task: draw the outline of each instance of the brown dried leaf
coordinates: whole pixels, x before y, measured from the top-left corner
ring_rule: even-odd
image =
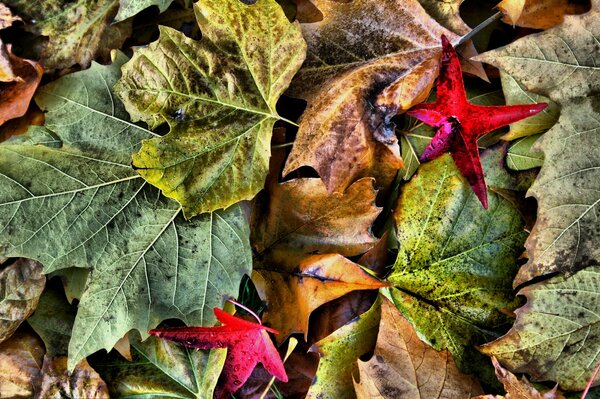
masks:
[[[104,399],[109,399],[108,389],[105,383],[100,376],[88,363],[84,358],[75,368],[72,372],[67,372],[67,356],[49,357],[45,355],[42,370],[42,378],[40,390],[36,395],[36,399],[65,399],[69,398]]]
[[[440,37],[443,33],[453,42],[459,37],[441,26],[429,16],[416,0],[356,0],[344,3],[327,0],[315,0],[315,4],[323,15],[322,21],[302,24],[303,33],[308,45],[308,56],[292,85],[291,93],[309,100],[308,107],[301,119],[297,138],[284,170],[284,175],[302,166],[312,166],[323,179],[329,192],[341,192],[357,179],[367,176],[376,177],[377,187],[385,187],[390,184],[396,172],[402,165],[397,138],[390,118],[422,100],[433,83],[435,73],[430,64],[440,55]],[[393,86],[382,96],[377,98],[387,86]]]
[[[13,25],[14,22],[18,21],[22,21],[22,19],[18,16],[13,15],[11,11],[7,6],[2,3],[0,3],[0,30],[5,29]]]
[[[374,204],[376,192],[373,187],[373,179],[366,178],[358,181],[349,187],[343,194],[335,193],[329,196],[321,179],[307,178],[288,181],[281,184],[269,184],[268,192],[271,198],[261,206],[263,211],[255,211],[252,219],[252,242],[257,254],[258,261],[271,267],[275,265],[282,270],[291,272],[306,255],[318,253],[338,253],[345,256],[354,256],[365,252],[371,248],[376,241],[370,230],[371,225],[381,210]]]
[[[281,333],[276,338],[280,342],[292,333],[301,332],[307,337],[310,314],[323,304],[356,290],[376,290],[390,285],[372,276],[355,263],[338,254],[328,254],[310,256],[301,262],[297,271],[291,273],[283,271],[262,269],[255,269],[251,277],[261,297],[267,301],[268,308],[264,315],[263,321],[269,323]]]
[[[548,29],[563,22],[565,15],[582,13],[586,11],[585,7],[581,4],[575,4],[567,0],[503,0],[497,6],[505,15],[502,21],[508,24],[537,29]]]
[[[20,330],[7,340],[0,345],[0,398],[32,398],[37,387],[39,387],[40,371],[44,354],[43,343],[35,334],[26,330]]]
[[[449,351],[437,351],[421,341],[408,321],[403,317],[389,300],[384,299],[382,305],[382,314],[377,341],[373,357],[368,361],[359,361],[360,382],[354,382],[357,398],[399,398],[414,399],[429,398],[463,399],[483,392],[475,377],[462,374],[458,369]]]

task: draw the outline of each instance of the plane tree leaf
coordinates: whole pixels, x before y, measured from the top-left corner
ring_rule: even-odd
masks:
[[[307,58],[293,83],[291,94],[307,99],[308,107],[301,118],[298,134],[284,170],[284,175],[302,166],[309,166],[315,169],[324,181],[329,192],[341,192],[356,180],[366,176],[375,177],[377,186],[384,187],[391,183],[402,164],[399,147],[391,117],[424,100],[427,96],[437,74],[437,62],[441,51],[440,38],[442,33],[455,42],[458,36],[439,25],[416,0],[356,0],[349,2],[320,0],[314,2],[323,15],[322,21],[302,24],[302,30],[308,46]]]
[[[195,3],[195,14],[203,36],[198,42],[171,28],[161,27],[160,38],[146,49],[139,50],[123,69],[123,76],[115,88],[134,121],[143,120],[153,129],[166,122],[172,130],[164,137],[145,141],[133,160],[133,165],[145,179],[162,190],[165,195],[180,202],[187,218],[201,213],[213,211],[253,197],[263,186],[268,170],[272,129],[275,122],[280,119],[275,109],[276,103],[304,59],[305,45],[298,23],[290,23],[275,0],[258,0],[254,5],[246,5],[238,0],[210,0]]]
[[[48,41],[41,45],[41,62],[46,70],[64,69],[78,64],[85,69],[98,56],[107,59],[112,48],[120,48],[131,31],[131,22],[127,21],[112,25],[113,19],[119,6],[119,0],[46,0],[42,2],[25,0],[4,0],[3,2],[17,14],[27,21],[26,28],[36,35],[48,36]]]
[[[127,361],[113,352],[108,356],[93,362],[93,366],[107,383],[112,397],[132,397],[141,396],[152,399],[169,398],[187,398],[191,399],[212,398],[215,387],[226,357],[226,349],[214,349],[210,351],[198,351],[180,346],[168,341],[151,337],[141,343],[136,337],[131,339],[132,361]]]
[[[525,170],[542,166],[544,162],[544,153],[535,149],[534,145],[541,135],[537,135],[527,136],[513,142],[508,149],[506,160],[508,168],[517,171]]]
[[[547,96],[561,106],[561,113],[557,124],[540,139],[538,146],[544,153],[544,164],[536,181],[529,193],[538,200],[538,218],[526,245],[530,260],[520,271],[515,281],[516,286],[537,276],[558,271],[572,272],[600,262],[600,248],[597,244],[600,237],[596,216],[600,207],[600,194],[599,179],[600,149],[596,144],[600,123],[596,115],[600,105],[600,68],[595,59],[600,50],[600,26],[596,23],[599,15],[596,1],[592,11],[580,16],[567,16],[562,24],[539,34],[520,39],[507,46],[481,55],[480,59],[498,67],[510,75],[526,89]],[[556,76],[562,77],[558,82]]]
[[[42,272],[42,265],[32,260],[26,259],[19,259],[0,271],[0,343],[11,336],[21,323],[31,315],[35,310],[46,283],[46,279]]]
[[[478,364],[484,359],[471,345],[480,344],[496,339],[502,330],[510,325],[511,319],[502,311],[516,306],[511,281],[518,268],[517,259],[522,252],[526,235],[519,212],[505,199],[490,191],[488,211],[484,210],[461,176],[449,155],[446,155],[422,165],[413,179],[402,186],[394,217],[399,245],[398,255],[388,281],[395,285],[391,290],[391,295],[396,306],[415,328],[420,337],[438,350],[449,349],[461,371],[483,373]]]
[[[266,300],[268,307],[263,317],[264,321],[280,332],[276,339],[280,342],[292,333],[301,332],[307,337],[310,314],[321,305],[356,290],[375,290],[389,285],[372,276],[357,264],[338,254],[312,255],[301,261],[297,271],[291,272],[280,270],[258,267],[253,270],[252,280],[262,298]]]
[[[484,353],[495,356],[503,365],[512,371],[528,373],[535,382],[549,380],[558,382],[561,388],[568,390],[583,390],[590,379],[598,362],[597,355],[598,342],[600,338],[600,317],[597,312],[600,307],[600,267],[593,266],[580,271],[569,277],[557,276],[545,281],[525,287],[518,293],[527,297],[527,303],[515,311],[517,318],[513,327],[506,335],[495,341],[482,347]],[[600,376],[596,376],[594,383],[600,382]]]
[[[381,301],[379,298],[369,310],[334,332],[311,346],[310,351],[318,353],[320,357],[318,369],[306,397],[307,399],[334,398],[344,399],[349,398],[355,398],[353,383],[353,376],[358,370],[357,362],[359,357],[372,350],[377,338],[381,312]]]
[[[20,256],[36,259],[42,263],[46,273],[70,267],[91,268],[91,273],[80,301],[69,346],[69,370],[86,356],[102,348],[109,349],[130,329],[139,329],[145,337],[146,331],[167,318],[178,318],[198,326],[214,322],[211,307],[222,305],[225,298],[236,294],[241,276],[251,270],[248,224],[240,207],[235,206],[226,211],[210,214],[186,223],[177,203],[160,196],[159,191],[146,183],[130,166],[130,154],[138,148],[141,140],[152,137],[152,133],[127,121],[126,111],[109,89],[119,77],[119,69],[126,59],[120,54],[111,66],[94,65],[88,70],[68,75],[42,88],[37,100],[41,108],[47,110],[45,127],[33,129],[29,135],[0,145],[0,176],[2,183],[0,194],[0,254],[13,257]]]
[[[315,253],[336,253],[346,256],[360,255],[370,249],[377,241],[370,228],[381,209],[375,205],[376,192],[373,187],[373,179],[364,178],[351,185],[343,194],[335,193],[329,195],[322,180],[315,178],[304,178],[291,180],[280,184],[270,184],[268,188],[269,196],[267,201],[259,205],[260,209],[255,210],[252,222],[252,244],[256,252],[256,259],[270,268],[276,267],[282,271],[292,271],[305,256]]]
[[[141,11],[149,7],[153,6],[157,6],[160,12],[164,12],[169,6],[173,0],[119,0],[119,10],[115,18],[115,22],[119,22],[127,19],[137,14]]]
[[[370,360],[358,362],[360,378],[353,381],[358,399],[369,399],[403,398],[410,399],[435,398],[458,399],[468,398],[483,392],[479,383],[475,377],[462,374],[458,369],[449,351],[438,351],[421,341],[413,327],[398,311],[389,300],[383,299],[382,303],[380,326],[374,353]]]

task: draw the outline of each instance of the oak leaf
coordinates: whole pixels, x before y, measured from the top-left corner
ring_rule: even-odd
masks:
[[[268,307],[264,315],[264,321],[268,323],[281,332],[280,342],[292,333],[303,332],[306,340],[308,333],[309,317],[313,311],[323,304],[356,290],[376,290],[390,285],[372,276],[355,263],[338,254],[326,254],[310,256],[301,261],[296,271],[290,272],[259,267],[254,269],[252,279],[260,295],[267,303]]]
[[[594,0],[591,12],[580,16],[567,16],[562,24],[539,34],[522,38],[505,47],[483,54],[479,58],[498,67],[510,75],[526,89],[547,96],[561,106],[561,113],[557,124],[540,139],[538,146],[544,153],[545,160],[537,180],[528,192],[538,200],[538,219],[526,243],[529,261],[520,271],[515,281],[515,287],[537,276],[558,271],[570,273],[600,262],[600,247],[596,244],[600,238],[600,231],[597,227],[596,214],[600,208],[600,189],[599,183],[600,148],[596,144],[600,123],[597,117],[597,112],[600,102],[600,68],[596,62],[597,56],[600,52],[600,27],[598,23],[600,2]],[[556,76],[562,77],[558,82]]]
[[[458,369],[449,351],[438,351],[421,341],[414,329],[407,320],[403,317],[389,300],[383,298],[382,305],[380,326],[374,353],[370,360],[358,362],[360,377],[359,382],[355,379],[354,384],[358,399],[377,398],[385,399],[390,398],[420,399],[427,398],[463,399],[483,392],[479,383],[475,377],[462,374]]]
[[[123,76],[115,88],[134,121],[143,120],[153,129],[167,122],[171,130],[166,136],[144,141],[140,150],[133,158],[133,166],[149,182],[162,190],[164,195],[181,202],[186,218],[227,207],[242,200],[253,198],[263,187],[268,170],[273,123],[281,119],[275,110],[276,103],[304,59],[305,44],[297,23],[290,23],[275,0],[259,0],[248,6],[237,0],[208,0],[194,4],[197,22],[202,32],[202,39],[198,42],[171,28],[161,27],[159,39],[140,51],[123,67]]]
[[[260,362],[273,375],[285,383],[288,379],[280,356],[269,337],[268,332],[279,334],[275,330],[260,324],[247,321],[231,315],[223,310],[214,307],[214,312],[217,319],[223,325],[212,327],[187,327],[149,330],[149,334],[175,342],[190,348],[204,349],[227,348],[227,355],[219,383],[215,391],[215,398],[220,399],[227,398],[241,387],[247,380],[255,366]]]

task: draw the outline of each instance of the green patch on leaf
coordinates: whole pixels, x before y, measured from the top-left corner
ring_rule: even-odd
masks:
[[[533,147],[537,140],[540,138],[541,134],[536,134],[538,135],[527,136],[513,142],[508,150],[506,160],[508,168],[517,171],[526,170],[543,166],[544,160],[544,153]]]
[[[169,6],[173,0],[119,0],[120,7],[118,12],[115,18],[115,22],[119,22],[129,18],[136,15],[141,11],[149,7],[153,6],[157,6],[160,12],[164,12]]]
[[[163,26],[160,31],[160,38],[146,49],[141,49],[123,69],[123,76],[115,88],[134,121],[143,120],[153,129],[164,123],[170,125],[170,133],[164,137],[145,141],[140,151],[134,155],[133,165],[146,180],[162,190],[165,195],[180,202],[187,217],[227,207],[242,200],[251,199],[263,186],[267,174],[273,124],[280,119],[275,109],[275,104],[304,60],[306,47],[298,24],[289,22],[275,0],[259,0],[249,7],[238,0],[207,0],[195,4],[196,17],[203,36],[200,42],[188,38],[178,31]]]

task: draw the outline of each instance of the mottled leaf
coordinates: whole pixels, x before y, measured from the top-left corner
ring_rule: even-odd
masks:
[[[12,337],[0,344],[0,398],[28,399],[32,398],[37,389],[41,377],[40,372],[44,355],[43,345],[40,339],[34,334],[30,332],[19,330]]]
[[[600,267],[594,266],[578,272],[570,277],[557,276],[545,281],[525,287],[518,293],[527,297],[527,303],[515,311],[517,318],[513,327],[506,335],[482,348],[484,353],[495,356],[506,367],[514,372],[526,372],[536,381],[557,381],[562,389],[583,391],[598,362],[597,354],[600,338],[600,317],[598,313],[600,306]],[[600,383],[600,375],[595,378],[595,384]]]
[[[585,11],[585,4],[574,2],[567,0],[503,0],[496,6],[505,14],[503,21],[509,24],[524,27],[538,29],[548,29],[563,22],[565,15],[570,14],[577,14]]]
[[[538,134],[521,138],[512,143],[508,150],[506,160],[508,168],[514,170],[518,171],[530,169],[543,166],[544,160],[544,156],[543,152],[536,150],[533,146],[540,137],[541,135]]]
[[[169,6],[173,0],[119,0],[120,7],[118,12],[115,18],[115,22],[119,22],[129,18],[137,14],[141,11],[149,7],[153,6],[157,6],[160,12],[164,12]]]
[[[245,199],[251,199],[263,186],[268,170],[271,136],[274,123],[280,119],[275,108],[276,103],[304,59],[305,45],[298,24],[289,22],[275,0],[258,0],[254,5],[246,5],[238,0],[210,0],[195,3],[196,18],[202,32],[202,40],[198,42],[170,28],[162,27],[159,40],[137,52],[134,57],[123,69],[123,76],[116,88],[134,121],[143,120],[153,129],[167,122],[171,132],[164,137],[145,141],[139,153],[134,155],[133,165],[145,179],[162,190],[165,195],[180,202],[187,218],[226,207]]]
[[[91,367],[84,358],[75,368],[71,373],[67,369],[67,356],[52,357],[46,356],[45,355],[41,372],[42,376],[40,385],[36,390],[36,399],[77,399],[81,398],[92,399],[108,399],[108,389],[105,383],[95,370]]]
[[[281,270],[258,267],[254,269],[252,279],[260,295],[267,303],[268,307],[264,315],[264,322],[281,332],[277,339],[280,343],[290,334],[299,332],[303,333],[306,339],[308,332],[309,318],[312,312],[320,306],[355,290],[375,290],[389,285],[372,276],[357,264],[338,254],[327,254],[310,256],[301,261],[297,271],[291,272]]]
[[[42,263],[46,272],[72,267],[91,268],[89,282],[80,300],[69,348],[69,365],[72,369],[81,359],[102,348],[109,349],[128,331],[135,328],[144,334],[165,318],[179,318],[189,324],[209,324],[215,321],[210,308],[222,305],[225,297],[235,295],[242,275],[249,272],[251,265],[247,222],[240,207],[235,206],[223,212],[209,214],[190,222],[185,221],[177,204],[164,198],[130,167],[130,157],[143,139],[152,137],[151,133],[127,121],[125,110],[109,89],[119,76],[119,67],[125,60],[121,54],[112,66],[94,65],[88,70],[68,75],[43,88],[37,99],[39,105],[48,111],[45,127],[33,129],[30,135],[0,145],[0,177],[3,181],[0,192],[0,253],[9,256],[23,256],[36,259]]]
[[[120,48],[131,31],[131,21],[125,22],[119,24],[111,25],[119,4],[119,0],[48,0],[40,1],[18,0],[4,0],[5,4],[26,21],[26,29],[37,35],[48,36],[48,40],[42,46],[41,62],[45,69],[50,71],[67,68],[77,64],[84,68],[88,67],[91,61],[100,56],[106,59],[111,49]]]
[[[375,204],[375,191],[373,187],[373,179],[363,178],[351,186],[342,194],[334,193],[329,196],[321,179],[307,178],[291,180],[280,184],[272,184],[268,187],[270,198],[262,207],[263,212],[256,211],[252,223],[252,242],[257,254],[257,259],[263,263],[289,271],[293,270],[305,256],[314,253],[337,253],[347,256],[358,255],[365,252],[375,244],[376,240],[369,229],[381,210]]]
[[[31,315],[35,310],[45,285],[46,279],[42,272],[42,265],[32,260],[26,259],[19,259],[14,262],[0,271],[0,342],[4,341],[11,336],[21,323]]]
[[[357,373],[358,369],[357,361],[359,357],[372,349],[375,344],[378,332],[381,310],[380,306],[381,301],[377,300],[370,310],[356,318],[348,324],[335,331],[330,335],[314,344],[310,350],[317,353],[321,356],[316,375],[306,397],[307,399],[328,398],[344,399],[349,398],[355,398],[353,383],[353,374]]]
[[[354,384],[358,399],[383,399],[392,398],[415,399],[430,398],[463,399],[483,392],[479,383],[475,377],[462,374],[458,369],[449,351],[438,351],[422,342],[409,322],[403,317],[389,300],[383,298],[381,313],[381,321],[374,354],[370,360],[358,362],[360,377],[359,382],[355,379]]]

